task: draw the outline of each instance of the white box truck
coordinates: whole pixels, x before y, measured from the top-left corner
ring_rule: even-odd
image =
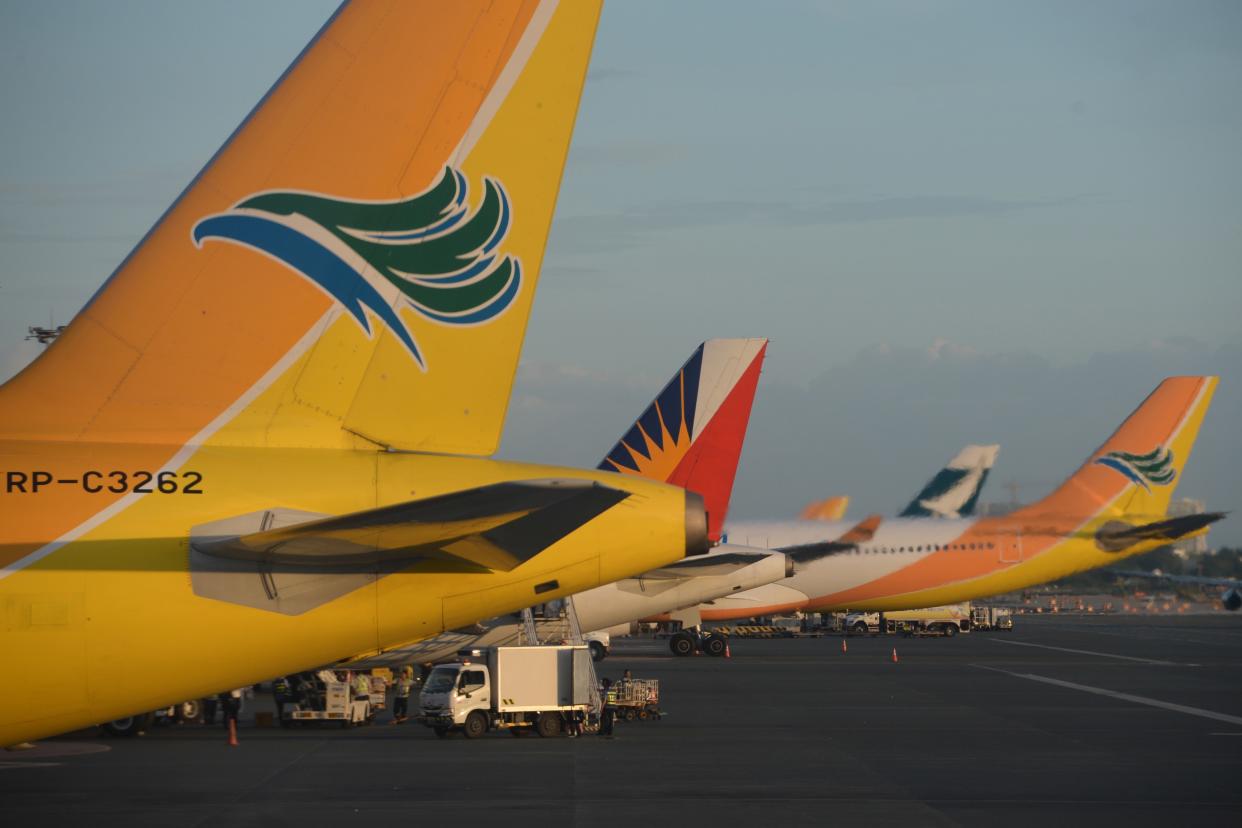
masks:
[[[421,692],[419,722],[431,728],[441,738],[458,729],[468,738],[476,738],[491,730],[510,730],[516,735],[532,730],[545,737],[560,735],[570,714],[585,718],[595,696],[591,651],[587,645],[562,645],[558,646],[510,646],[464,651],[457,662],[438,665],[428,675]]]

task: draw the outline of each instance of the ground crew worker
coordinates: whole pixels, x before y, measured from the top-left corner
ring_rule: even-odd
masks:
[[[601,693],[603,697],[603,708],[601,719],[600,735],[605,738],[613,739],[613,727],[616,710],[617,693],[613,688],[611,679],[605,678],[602,682]]]
[[[392,723],[397,724],[404,723],[408,717],[408,706],[410,694],[414,685],[414,681],[411,667],[405,667],[394,685],[394,717]]]
[[[360,672],[354,677],[354,699],[358,701],[369,701],[370,697],[370,679],[368,675]]]
[[[283,727],[285,723],[283,715],[284,706],[288,703],[294,701],[293,691],[290,683],[287,677],[282,676],[277,678],[273,682],[273,696],[276,708],[276,713],[278,721]]]

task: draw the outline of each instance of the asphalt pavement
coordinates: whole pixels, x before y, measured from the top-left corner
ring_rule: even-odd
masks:
[[[840,638],[733,641],[731,659],[674,659],[660,641],[619,641],[600,674],[660,678],[664,719],[618,724],[617,738],[545,739],[492,734],[480,740],[439,739],[417,724],[285,729],[242,727],[240,747],[228,747],[223,729],[191,726],[153,728],[143,738],[116,740],[85,731],[45,742],[32,752],[0,754],[0,815],[14,825],[257,826],[375,825],[399,818],[404,824],[652,826],[813,825],[1168,826],[1233,824],[1242,808],[1242,622],[1242,613],[1195,616],[1021,617],[1012,633],[973,633],[952,639],[850,638],[843,653]],[[250,713],[270,704],[260,697]]]

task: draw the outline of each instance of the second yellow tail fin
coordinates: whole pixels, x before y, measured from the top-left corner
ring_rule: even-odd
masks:
[[[1218,382],[1217,377],[1173,377],[1163,381],[1088,460],[1054,492],[1044,499],[1021,510],[1020,514],[1087,518],[1099,514],[1157,521],[1165,516],[1174,490],[1191,452]]]

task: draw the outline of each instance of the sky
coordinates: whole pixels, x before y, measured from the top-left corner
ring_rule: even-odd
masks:
[[[1000,442],[1002,449],[986,499],[1039,497],[1072,471],[1165,375],[1217,372],[1223,381],[1178,493],[1227,511],[1242,508],[1242,161],[1242,5],[1235,2],[958,2],[951,0],[758,3],[623,0],[604,10],[500,456],[571,465],[594,465],[699,341],[714,336],[768,336],[772,341],[732,506],[735,517],[793,516],[808,499],[853,495],[852,515],[893,511],[966,442]],[[40,349],[23,339],[28,325],[69,321],[327,18],[336,2],[0,2],[0,352],[0,380],[20,370]],[[1213,542],[1242,545],[1242,514],[1216,527]]]

